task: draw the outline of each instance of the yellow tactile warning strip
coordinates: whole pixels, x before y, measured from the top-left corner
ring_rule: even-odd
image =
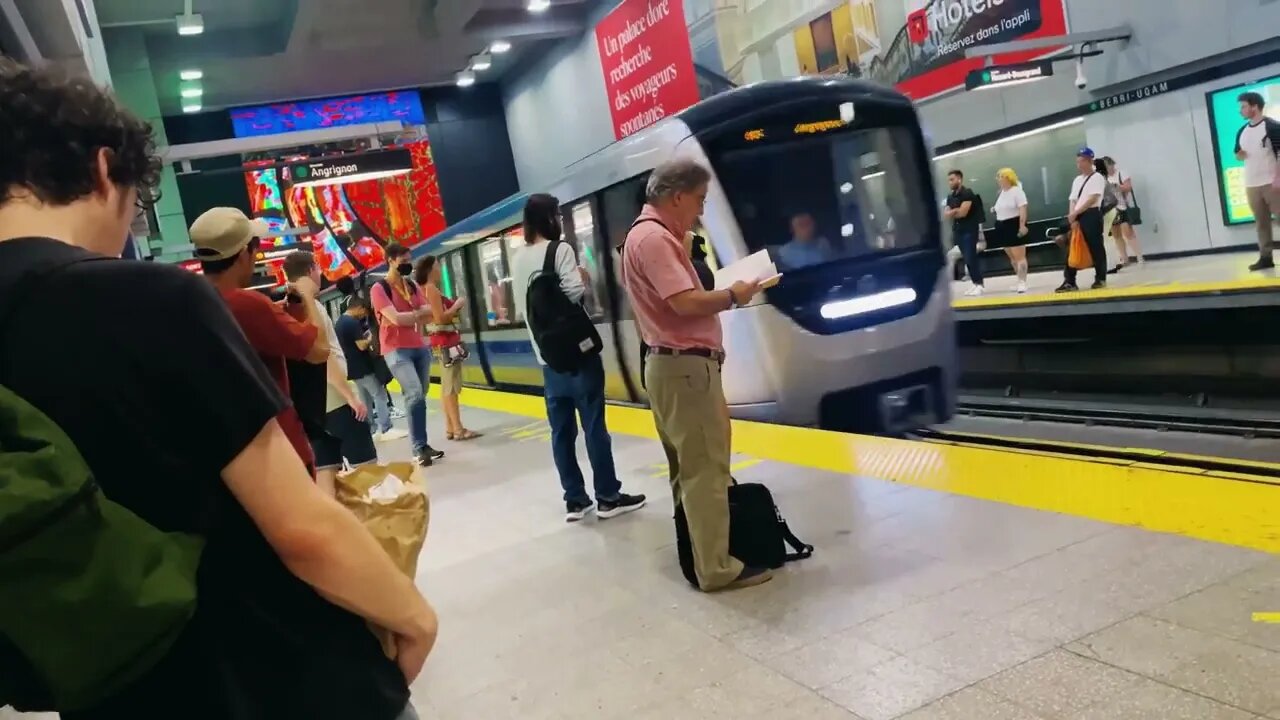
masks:
[[[953,308],[959,310],[1041,305],[1102,302],[1135,299],[1150,299],[1212,294],[1232,294],[1263,290],[1280,290],[1280,278],[1253,278],[1226,281],[1167,283],[1079,291],[1074,293],[997,296],[988,296],[977,298],[957,298],[952,301]]]
[[[1058,453],[1016,453],[958,445],[907,441],[741,421],[734,421],[734,448],[756,458],[839,473],[880,479],[1029,508],[1066,514],[1280,553],[1280,487],[1253,482],[1241,482],[1204,473],[1186,473],[1152,463],[1094,462]],[[541,397],[467,388],[461,396],[467,406],[529,417],[545,418],[545,404]],[[655,439],[652,416],[646,409],[609,405],[606,416],[612,432]],[[438,386],[432,386],[432,396],[438,395]]]

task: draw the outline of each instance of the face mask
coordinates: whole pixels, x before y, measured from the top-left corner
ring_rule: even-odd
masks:
[[[413,267],[411,262],[400,262],[396,267],[398,274],[403,277],[409,277],[412,273]]]

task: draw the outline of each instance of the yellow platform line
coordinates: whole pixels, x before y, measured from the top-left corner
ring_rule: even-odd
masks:
[[[1235,481],[1205,473],[1180,472],[1162,466],[1089,462],[1065,456],[1004,452],[990,449],[889,439],[734,420],[733,440],[735,448],[754,458],[849,475],[874,478],[1023,507],[1066,514],[1273,552],[1280,552],[1280,487]],[[462,402],[469,407],[535,418],[546,418],[543,398],[468,388],[462,394]],[[609,405],[606,418],[612,432],[651,439],[657,438],[651,415],[646,409]],[[431,395],[438,396],[438,386],[432,386]]]
[[[1257,278],[1239,280],[1192,282],[1182,283],[1175,282],[1156,285],[1109,288],[1060,294],[1021,295],[1005,297],[953,298],[952,307],[958,310],[982,309],[1000,307],[1044,305],[1062,303],[1085,303],[1132,299],[1149,299],[1162,297],[1224,293],[1237,293],[1260,290],[1280,290],[1280,278]]]

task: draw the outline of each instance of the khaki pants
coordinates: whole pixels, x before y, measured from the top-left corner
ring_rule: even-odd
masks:
[[[743,563],[729,555],[730,426],[719,364],[711,359],[692,356],[651,356],[646,361],[645,378],[658,433],[668,460],[674,502],[683,506],[688,522],[696,572],[702,591],[716,590],[733,582],[743,570]]]
[[[1255,218],[1256,229],[1260,253],[1263,257],[1272,255],[1273,241],[1273,214],[1280,214],[1280,191],[1275,190],[1271,185],[1257,186],[1245,189],[1249,205]]]

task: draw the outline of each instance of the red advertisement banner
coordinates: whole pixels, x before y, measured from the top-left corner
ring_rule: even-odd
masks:
[[[616,139],[622,139],[697,102],[699,95],[690,42],[681,0],[625,0],[598,23],[595,32]]]

